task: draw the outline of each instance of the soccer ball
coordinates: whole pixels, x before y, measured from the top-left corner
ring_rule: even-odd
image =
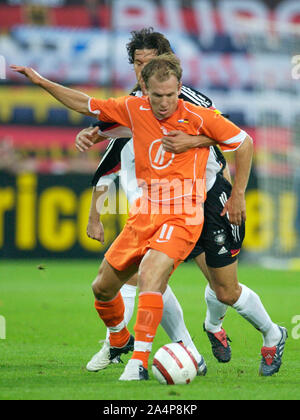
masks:
[[[156,379],[162,384],[166,384],[170,385],[177,384],[189,384],[197,375],[198,366],[192,351],[182,343],[171,343],[163,346],[155,353],[152,366],[152,372]]]

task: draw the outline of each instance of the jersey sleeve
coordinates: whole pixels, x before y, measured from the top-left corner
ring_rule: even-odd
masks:
[[[91,98],[89,101],[89,108],[90,112],[96,115],[98,119],[104,122],[116,123],[121,125],[127,127],[131,128],[131,122],[128,111],[128,100],[133,97],[125,96],[118,98],[110,98],[106,100],[100,99]]]
[[[202,133],[218,142],[220,147],[223,152],[228,152],[237,150],[241,145],[244,141],[248,134],[219,113],[207,108],[203,114],[202,112],[203,120],[203,124],[201,128]]]

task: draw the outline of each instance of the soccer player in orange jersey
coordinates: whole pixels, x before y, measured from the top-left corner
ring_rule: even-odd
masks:
[[[228,363],[231,359],[231,348],[227,334],[223,327],[223,321],[229,305],[260,332],[263,340],[262,357],[259,371],[261,375],[269,376],[279,371],[286,334],[284,329],[273,322],[256,293],[245,285],[239,282],[237,272],[238,257],[245,235],[245,221],[236,226],[229,221],[229,213],[223,214],[223,208],[228,199],[234,201],[230,174],[224,156],[211,139],[204,136],[190,135],[179,130],[175,130],[162,138],[163,150],[173,153],[182,153],[191,148],[211,146],[206,169],[206,199],[204,205],[204,224],[202,232],[194,248],[185,261],[193,259],[201,270],[208,281],[205,291],[205,299],[207,306],[206,315],[203,327],[210,341],[213,354],[220,363]],[[130,131],[114,122],[102,122],[101,119],[92,127],[84,129],[76,136],[76,146],[81,152],[106,136],[112,137],[92,180],[93,190],[87,233],[92,238],[102,241],[104,232],[100,217],[100,204],[104,197],[109,185],[113,182],[121,165],[120,181],[131,205],[140,195],[140,190],[137,185],[132,135]],[[142,70],[153,57],[166,53],[173,53],[169,40],[162,34],[150,28],[132,31],[130,41],[126,46],[129,61],[133,66],[137,83],[130,95],[141,97],[143,93],[140,84]],[[161,324],[172,341],[181,341],[192,348],[198,364],[198,376],[206,373],[205,361],[196,348],[185,325],[180,305],[169,285],[163,295],[164,309]],[[132,315],[136,296],[137,272],[120,290],[125,304],[125,321],[127,325]],[[97,371],[106,367],[112,362],[109,358],[109,330],[107,337],[100,351],[94,355],[87,365],[88,371]],[[202,93],[183,85],[179,99],[207,108],[214,108],[211,99]]]
[[[148,96],[139,98],[130,96],[117,99],[101,100],[92,99],[83,93],[61,86],[43,78],[33,70],[25,67],[11,66],[14,70],[24,74],[34,83],[44,88],[66,106],[87,115],[101,114],[101,120],[115,121],[132,129],[136,163],[136,172],[139,183],[144,192],[142,197],[138,199],[124,229],[106,254],[93,285],[95,300],[95,306],[101,318],[110,331],[111,356],[114,357],[127,351],[133,340],[124,323],[124,305],[119,291],[122,286],[138,270],[138,283],[140,291],[135,332],[134,352],[119,380],[137,380],[148,379],[148,360],[156,330],[161,320],[163,308],[162,296],[172,272],[190,253],[200,234],[203,224],[202,204],[205,199],[204,176],[209,149],[192,149],[177,155],[163,150],[161,139],[170,131],[179,129],[189,134],[204,134],[216,140],[223,150],[234,150],[239,146],[236,155],[236,175],[233,187],[233,199],[229,199],[224,207],[224,214],[228,212],[231,222],[239,225],[246,216],[244,192],[248,181],[252,156],[252,141],[246,133],[214,111],[195,106],[178,99],[181,86],[181,69],[178,58],[168,55],[155,58],[143,68],[142,76]]]

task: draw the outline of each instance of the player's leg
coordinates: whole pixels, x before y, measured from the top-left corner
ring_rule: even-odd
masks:
[[[255,328],[261,332],[263,339],[263,346],[261,350],[262,358],[260,369],[260,374],[264,376],[270,376],[279,371],[281,360],[287,335],[286,329],[277,325],[272,321],[259,296],[253,290],[242,284],[238,283],[237,272],[237,261],[229,266],[221,268],[210,268],[210,272],[212,277],[212,282],[217,298],[222,302],[233,307],[242,317],[252,324]]]
[[[200,238],[189,258],[193,256],[196,263],[203,273],[208,282],[205,291],[205,299],[207,307],[205,320],[203,326],[206,333],[211,343],[213,353],[219,362],[226,363],[231,360],[231,348],[229,342],[230,340],[222,326],[223,322],[228,306],[218,300],[212,286],[211,275],[208,267],[206,263],[206,259],[204,251],[202,238]]]
[[[211,275],[212,288],[215,292],[217,299],[224,304],[231,306],[242,316],[263,334],[264,345],[268,346],[272,346],[278,343],[280,336],[277,325],[272,322],[259,297],[256,293],[246,286],[238,282],[237,269],[238,262],[236,261],[230,265],[219,268],[208,267]]]
[[[220,177],[210,193],[210,198],[207,203],[206,224],[203,230],[203,245],[206,255],[206,261],[209,271],[211,288],[215,294],[217,299],[225,305],[231,306],[262,333],[263,339],[263,348],[267,349],[271,348],[274,349],[280,342],[286,338],[279,326],[272,322],[258,295],[254,291],[239,283],[237,271],[237,259],[245,234],[245,226],[236,226],[230,225],[227,217],[219,218],[220,211],[219,202],[223,206],[230,195],[231,191],[231,186],[227,181]],[[210,292],[211,299],[214,299],[213,293]]]
[[[172,342],[183,342],[183,344],[191,349],[196,360],[198,365],[198,375],[201,376],[206,374],[206,367],[202,356],[197,349],[185,324],[182,307],[181,306],[171,288],[169,284],[163,294],[163,302],[164,306],[162,319],[161,324],[167,334]]]
[[[112,363],[120,363],[120,357],[116,357],[115,359],[110,360],[110,344],[109,340],[110,332],[108,327],[105,340],[104,339],[100,350],[95,354],[93,356],[86,366],[87,370],[91,372],[97,372],[104,369]],[[124,304],[124,321],[127,326],[132,317],[134,310],[137,285],[137,273],[132,276],[130,280],[121,287],[120,292],[122,296]]]
[[[211,285],[211,277],[209,269],[207,266],[205,258],[205,254],[204,252],[194,258],[196,263],[203,273],[206,278],[208,282],[205,291],[205,299],[207,306],[206,316],[204,326],[206,330],[215,333],[219,333],[222,329],[222,325],[228,306],[224,304],[218,300],[214,291]]]
[[[99,269],[98,275],[94,281],[92,287],[95,298],[95,307],[100,317],[110,332],[109,338],[110,342],[110,358],[113,359],[115,357],[113,349],[124,348],[128,343],[132,346],[133,342],[124,320],[124,314],[125,310],[124,303],[120,290],[122,286],[133,274],[137,269],[137,265],[131,265],[127,268],[121,271],[119,271],[112,267],[106,259],[104,259]]]
[[[202,375],[202,357],[197,349],[185,324],[183,312],[182,308],[171,288],[169,283],[165,291],[162,295],[163,299],[163,314],[161,322],[161,325],[172,342],[182,342],[187,346],[191,348],[196,360],[199,365],[199,375]],[[124,318],[127,325],[128,324],[132,316],[134,308],[134,304],[136,293],[136,288],[137,275],[134,275],[132,279],[123,286],[120,291],[123,297],[125,308]]]
[[[121,287],[120,291],[122,295],[125,307],[124,319],[126,324],[127,325],[130,321],[133,315],[135,305],[135,301],[137,288],[137,273],[136,273]]]
[[[206,261],[205,249],[207,245],[207,241],[206,239],[209,234],[211,224],[210,220],[212,217],[209,212],[206,216],[202,233],[190,255],[186,258],[185,262],[193,258],[204,275],[208,283],[205,290],[205,299],[207,307],[206,316],[204,323],[204,330],[207,334],[212,346],[212,352],[219,362],[226,363],[230,361],[231,357],[231,349],[229,343],[230,339],[227,336],[225,331],[222,326],[223,320],[225,316],[228,306],[218,300],[215,293],[212,288],[211,283],[211,276]],[[206,202],[211,202],[211,195],[208,194]]]
[[[140,191],[138,187],[135,172],[134,156],[132,139],[125,144],[123,143],[113,143],[111,149],[109,149],[105,157],[108,162],[113,153],[119,152],[121,157],[121,170],[119,173],[120,182],[130,204],[140,195]],[[134,309],[137,285],[137,274],[134,274],[130,280],[121,287],[120,292],[122,296],[124,304],[124,320],[126,325],[128,324],[132,317]],[[87,364],[87,370],[96,372],[105,368],[111,363],[119,361],[119,357],[112,360],[110,358],[110,352],[109,337],[110,333],[108,327],[107,331],[106,338],[99,352],[97,352]],[[111,176],[111,175],[104,177],[102,176],[98,182],[102,184],[108,182],[105,180]]]
[[[205,292],[205,298],[207,305],[207,312],[204,324],[204,329],[212,345],[212,352],[219,362],[226,363],[231,360],[231,349],[227,335],[222,325],[228,305],[218,299],[213,282],[214,278],[210,268],[220,268],[219,280],[224,273],[224,281],[220,280],[220,288],[227,285],[227,293],[236,294],[236,284],[234,280],[233,283],[228,282],[228,276],[226,276],[226,266],[230,265],[236,261],[244,236],[244,225],[239,229],[231,225],[227,217],[220,216],[224,206],[226,197],[230,197],[232,186],[222,175],[218,174],[214,186],[208,191],[206,201],[204,206],[205,212],[205,220],[202,234],[199,240],[199,244],[205,252],[205,263],[202,256],[202,263],[201,268],[205,271],[208,282]],[[199,264],[199,258],[195,261]],[[224,271],[221,270],[224,266]]]
[[[164,306],[161,324],[167,334],[172,342],[182,342],[187,346],[191,348],[199,367],[198,375],[203,375],[205,372],[205,367],[203,364],[203,358],[197,349],[185,324],[182,308],[170,286],[168,285],[165,292],[163,294],[163,302]],[[125,307],[124,318],[126,325],[127,325],[133,316],[137,285],[137,274],[135,274],[128,282],[121,287],[120,291],[122,295]],[[105,368],[112,363],[118,363],[119,359],[110,360],[109,329],[107,329],[107,335],[99,352],[95,354],[91,360],[87,365],[87,371],[96,372]]]
[[[132,356],[119,380],[126,381],[148,379],[148,361],[156,331],[161,321],[163,313],[163,300],[162,295],[167,286],[168,280],[174,266],[174,260],[167,255],[157,250],[149,249],[140,264],[138,275],[138,286],[140,291],[139,295],[137,317],[136,322],[134,327],[135,335],[134,351]]]

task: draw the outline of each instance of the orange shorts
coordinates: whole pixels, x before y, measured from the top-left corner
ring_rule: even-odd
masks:
[[[186,216],[170,214],[169,215],[159,214],[143,214],[139,213],[129,217],[123,230],[113,243],[105,255],[108,262],[118,271],[122,271],[134,264],[139,265],[146,252],[151,248],[164,253],[174,260],[174,269],[190,254],[200,236],[203,225],[203,216],[200,223],[196,225],[186,225]]]

